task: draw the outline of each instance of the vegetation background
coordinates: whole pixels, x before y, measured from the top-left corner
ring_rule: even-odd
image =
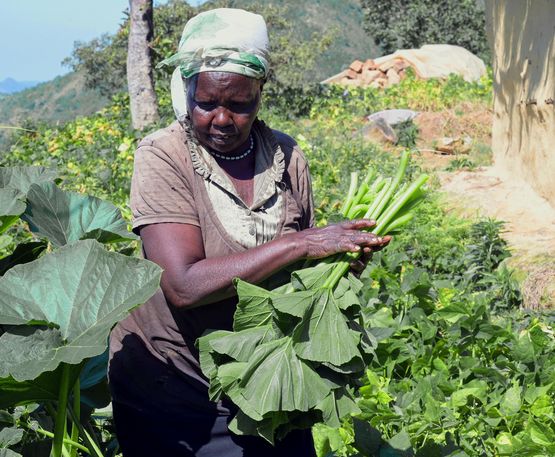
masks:
[[[502,223],[491,220],[462,219],[447,211],[434,181],[427,201],[413,222],[385,252],[379,254],[361,277],[368,321],[375,343],[375,356],[356,392],[360,415],[345,418],[339,428],[317,426],[314,432],[318,456],[442,456],[555,455],[555,355],[555,335],[551,313],[520,310],[522,299],[519,286],[505,261],[511,255],[502,236]],[[420,133],[413,123],[400,127],[398,145],[382,145],[368,140],[364,129],[366,115],[387,108],[407,108],[425,112],[450,110],[461,117],[470,106],[486,110],[491,106],[492,86],[490,74],[478,83],[467,83],[455,75],[444,81],[420,81],[412,75],[386,90],[323,87],[316,83],[356,59],[376,56],[400,42],[375,34],[376,44],[364,33],[363,7],[356,2],[308,1],[293,5],[285,0],[270,4],[236,0],[209,2],[200,9],[218,6],[243,6],[264,14],[270,26],[275,70],[264,96],[264,108],[260,115],[268,124],[297,138],[311,165],[319,225],[337,220],[341,198],[346,194],[350,172],[372,165],[385,176],[394,170],[400,150],[413,149],[412,176],[425,166],[416,145]],[[1,123],[17,123],[21,128],[3,144],[0,166],[39,165],[58,169],[59,183],[67,191],[86,193],[112,201],[129,222],[128,195],[135,145],[144,132],[131,130],[125,83],[126,25],[116,34],[78,45],[68,62],[77,72],[28,91],[0,99]],[[8,394],[0,412],[0,438],[5,430],[27,430],[16,440],[0,440],[0,452],[9,447],[25,456],[42,455],[54,426],[48,416],[49,402],[10,401]],[[83,408],[83,422],[89,425],[100,455],[117,456],[118,450],[109,412],[105,377],[100,375],[87,394],[89,405]],[[393,36],[419,37],[406,30],[421,30],[426,11],[438,10],[426,0],[396,2],[400,15],[376,7],[366,18],[366,29],[389,27]],[[154,62],[173,52],[184,22],[198,10],[174,0],[155,9]],[[18,246],[46,238],[21,219],[0,235],[0,265],[9,265],[2,273],[8,275]],[[165,69],[155,75],[162,120],[152,130],[173,121]],[[445,11],[468,15],[478,31],[483,29],[481,10],[474,2],[445,2]],[[461,36],[448,35],[443,26],[426,22],[430,35],[455,44],[469,38],[465,29]],[[109,245],[108,250],[136,256],[136,241],[120,240]],[[486,56],[483,38],[475,34],[465,43]],[[482,151],[473,151],[467,161],[452,162],[453,169],[472,165]],[[54,249],[52,241],[47,241],[37,256]],[[454,22],[437,11],[438,19],[451,27]],[[418,15],[408,17],[408,4],[417,9]],[[375,2],[365,1],[366,12]]]

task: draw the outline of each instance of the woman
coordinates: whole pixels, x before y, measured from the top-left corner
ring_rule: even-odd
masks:
[[[275,280],[278,272],[296,261],[324,257],[341,252],[364,250],[366,254],[390,241],[360,230],[372,227],[371,221],[347,222],[322,228],[313,228],[313,210],[309,171],[304,157],[293,139],[282,133],[270,130],[257,117],[263,84],[268,73],[267,53],[268,45],[266,26],[261,16],[235,9],[218,9],[197,15],[185,26],[178,53],[165,62],[178,65],[172,79],[172,100],[178,121],[144,139],[137,148],[131,194],[134,230],[142,236],[144,256],[158,264],[164,269],[159,292],[115,328],[111,337],[110,379],[116,428],[124,456],[314,456],[310,431],[294,431],[273,448],[260,438],[231,435],[226,426],[236,410],[226,400],[216,404],[208,400],[208,384],[199,367],[195,340],[208,329],[231,329],[237,299],[231,282],[236,276],[255,284]]]

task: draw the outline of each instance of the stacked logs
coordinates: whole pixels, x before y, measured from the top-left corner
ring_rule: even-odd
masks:
[[[369,59],[364,62],[356,60],[350,65],[348,69],[322,82],[332,83],[350,86],[359,86],[379,88],[388,87],[398,83],[404,78],[406,70],[411,65],[402,58],[395,58],[377,65],[374,60]]]

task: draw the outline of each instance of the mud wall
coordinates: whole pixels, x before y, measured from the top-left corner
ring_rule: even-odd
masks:
[[[494,113],[492,145],[495,165],[510,174],[524,179],[555,208],[555,4],[555,0],[487,0],[486,7],[489,39],[493,49]]]

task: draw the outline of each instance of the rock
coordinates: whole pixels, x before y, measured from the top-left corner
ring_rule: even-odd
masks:
[[[466,135],[464,138],[457,137],[453,138],[449,137],[444,137],[438,140],[437,144],[435,147],[436,150],[441,152],[445,154],[468,154],[470,151],[472,143],[472,139]]]
[[[346,77],[350,79],[357,79],[358,77],[358,73],[353,70],[350,67],[346,72]]]
[[[410,67],[410,64],[406,61],[402,59],[397,59],[394,66],[393,67],[398,73]]]
[[[401,79],[400,78],[399,74],[397,72],[394,68],[390,68],[387,72],[387,77],[388,85],[394,85],[399,83]]]
[[[373,81],[378,78],[383,77],[383,73],[381,71],[377,70],[368,70],[370,71],[365,71],[361,74],[361,78],[364,83],[368,85],[369,84]]]
[[[373,113],[365,118],[370,122],[374,122],[380,119],[384,120],[388,125],[393,126],[406,121],[413,120],[419,113],[415,111],[407,109],[390,109]]]
[[[388,71],[389,69],[394,67],[397,63],[400,60],[398,59],[390,59],[392,60],[388,60],[380,65],[379,65],[378,69],[384,72],[384,73]]]
[[[340,84],[347,86],[358,87],[362,85],[362,81],[358,79],[354,79],[344,78],[341,81],[340,79]]]
[[[364,138],[375,142],[382,143],[388,143],[397,144],[398,138],[395,132],[391,126],[382,118],[379,118],[367,125],[368,126],[363,127],[362,131]]]
[[[367,59],[364,63],[362,68],[362,72],[363,72],[371,70],[375,70],[377,67],[373,60],[371,59]]]
[[[352,62],[349,68],[354,71],[354,72],[359,73],[362,71],[363,67],[363,62],[359,60],[356,60]]]

